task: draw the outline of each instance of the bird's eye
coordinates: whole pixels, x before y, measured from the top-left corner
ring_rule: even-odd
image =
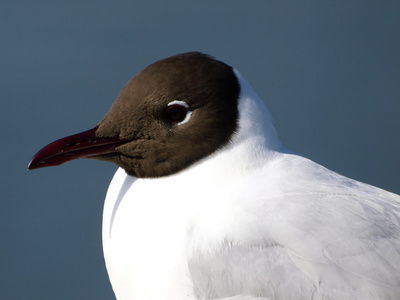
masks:
[[[178,104],[175,104],[168,106],[165,110],[164,114],[166,118],[170,123],[175,124],[182,122],[184,120],[185,120],[187,113],[187,109],[185,106]]]

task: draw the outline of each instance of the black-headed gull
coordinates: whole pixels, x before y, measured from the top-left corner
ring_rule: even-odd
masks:
[[[120,167],[110,185],[105,201],[103,219],[103,243],[105,260],[111,283],[118,300],[248,299],[400,299],[400,196],[342,176],[286,149],[281,145],[265,105],[239,73],[231,67],[204,54],[193,52],[170,57],[150,65],[127,83],[105,117],[95,128],[51,143],[36,154],[28,168],[32,169],[60,164],[78,158],[92,157],[113,162]]]

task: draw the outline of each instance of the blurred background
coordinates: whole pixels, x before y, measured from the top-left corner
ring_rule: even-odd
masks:
[[[288,148],[342,174],[400,194],[400,2],[387,0],[317,1],[210,1],[87,1],[83,0],[61,1],[5,1],[0,4],[1,147],[0,216],[0,300],[41,299],[115,299],[107,275],[102,255],[101,222],[104,197],[116,167],[109,163],[92,160],[73,161],[65,165],[28,172],[26,166],[33,155],[42,147],[53,140],[91,128],[100,121],[117,96],[122,86],[142,68],[155,61],[179,53],[195,50],[210,54],[238,69],[251,84],[270,109],[283,144]]]

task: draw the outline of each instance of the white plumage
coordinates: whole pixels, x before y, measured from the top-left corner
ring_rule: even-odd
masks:
[[[237,300],[272,299],[400,299],[400,196],[342,176],[285,149],[280,143],[266,107],[239,73],[235,72],[241,87],[239,103],[239,128],[229,145],[174,175],[150,179],[138,179],[127,175],[122,168],[117,171],[110,185],[105,202],[103,220],[103,243],[107,269],[118,300],[138,299],[142,300],[225,299]]]

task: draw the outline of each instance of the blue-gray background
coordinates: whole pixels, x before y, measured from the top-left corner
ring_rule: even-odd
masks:
[[[289,148],[347,176],[400,193],[400,117],[400,1],[164,1],[6,1],[0,4],[1,147],[0,224],[0,300],[29,299],[114,299],[103,262],[101,242],[101,219],[103,200],[110,180],[116,168],[112,164],[91,160],[75,161],[59,167],[27,172],[25,167],[34,153],[46,144],[60,137],[92,128],[104,115],[127,80],[152,61],[182,52],[197,50],[210,54],[236,67],[253,86],[270,108],[282,141]]]

